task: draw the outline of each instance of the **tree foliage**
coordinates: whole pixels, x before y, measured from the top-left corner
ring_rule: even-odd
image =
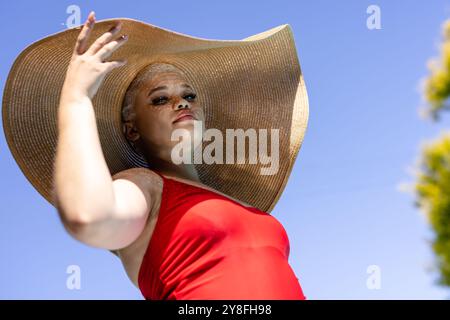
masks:
[[[416,199],[416,205],[425,211],[431,226],[434,230],[435,236],[432,243],[432,247],[435,254],[440,275],[439,279],[439,283],[446,286],[450,286],[450,134],[445,134],[424,148],[421,160],[419,174],[415,185]],[[430,74],[425,83],[424,94],[428,104],[430,105],[430,113],[436,121],[439,117],[440,113],[444,110],[449,109],[450,85],[450,20],[443,25],[443,40],[440,61],[433,61],[430,65]]]
[[[440,277],[439,282],[444,285],[450,286],[450,135],[448,134],[424,148],[422,158],[421,169],[416,186],[416,192],[417,196],[416,205],[422,208],[426,213],[429,221],[434,231],[435,235],[432,246],[437,258],[437,263],[440,273]]]
[[[438,119],[441,111],[450,109],[449,96],[450,98],[450,19],[444,23],[443,30],[443,41],[441,51],[441,55],[439,59],[434,59],[429,62],[430,75],[425,82],[425,91],[424,89],[425,98],[430,107],[429,112],[434,119]]]

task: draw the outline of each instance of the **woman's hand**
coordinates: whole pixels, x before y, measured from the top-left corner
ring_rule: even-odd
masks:
[[[102,35],[87,49],[88,38],[94,26],[95,20],[94,12],[91,11],[77,39],[75,47],[67,71],[61,95],[65,98],[78,100],[78,99],[87,97],[91,99],[94,97],[106,74],[115,68],[126,64],[126,60],[104,62],[110,55],[127,41],[128,37],[124,35],[114,40],[114,38],[121,29],[121,25],[120,21],[112,28],[107,32]]]

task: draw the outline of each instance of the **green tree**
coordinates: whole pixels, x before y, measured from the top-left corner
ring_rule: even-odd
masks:
[[[439,117],[439,115],[442,110],[450,110],[449,98],[450,96],[450,19],[443,24],[443,40],[440,59],[432,59],[429,63],[430,74],[425,83],[425,91],[424,89],[425,98],[429,105],[429,113],[436,121]]]
[[[415,204],[424,211],[435,234],[432,245],[440,275],[438,280],[441,285],[450,286],[450,134],[448,133],[425,146],[421,155],[419,171],[415,187],[416,200]],[[425,82],[424,95],[429,106],[428,113],[434,120],[438,120],[443,110],[449,110],[450,84],[450,20],[443,25],[443,43],[441,49],[441,55],[439,60],[434,60],[429,64],[430,74]]]
[[[439,283],[450,287],[450,135],[447,134],[425,147],[422,155],[421,164],[421,171],[419,175],[415,190],[417,195],[416,205],[422,208],[426,213],[429,221],[435,233],[432,245],[434,251],[437,257],[437,263],[440,273]]]

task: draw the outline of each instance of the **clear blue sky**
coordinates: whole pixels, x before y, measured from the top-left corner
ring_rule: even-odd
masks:
[[[441,23],[450,16],[450,2],[441,0],[429,1],[281,1],[113,1],[16,1],[0,2],[2,48],[0,52],[0,83],[2,90],[9,70],[16,56],[29,44],[49,34],[63,30],[67,17],[66,8],[72,4],[80,6],[83,21],[90,10],[95,10],[97,19],[123,17],[138,19],[178,32],[209,39],[241,39],[285,23],[292,26],[310,101],[310,120],[305,140],[285,191],[273,213],[286,228],[291,244],[290,262],[308,299],[444,299],[449,297],[449,290],[435,285],[436,274],[428,271],[433,262],[433,254],[428,242],[433,235],[425,220],[413,206],[413,195],[398,191],[398,184],[414,181],[407,169],[418,155],[421,142],[437,137],[440,131],[450,126],[449,115],[437,124],[422,120],[417,113],[422,100],[419,88],[420,79],[427,75],[426,60],[437,55]],[[142,299],[140,293],[129,281],[118,259],[109,252],[89,247],[72,239],[64,230],[54,208],[33,189],[16,165],[2,133],[0,140],[0,200],[2,205],[0,219],[0,298],[116,299]],[[81,269],[81,290],[69,290],[66,286],[66,267],[77,264]],[[381,7],[381,30],[369,30],[366,26],[367,8],[371,3]],[[378,265],[381,271],[381,288],[376,290],[367,289],[368,265]]]

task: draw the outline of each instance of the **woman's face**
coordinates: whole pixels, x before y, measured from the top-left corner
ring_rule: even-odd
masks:
[[[190,136],[193,137],[195,120],[201,121],[202,126],[204,121],[204,115],[203,108],[199,105],[197,95],[193,88],[187,82],[183,75],[175,71],[169,72],[159,73],[142,84],[136,95],[134,107],[136,115],[135,120],[135,124],[139,137],[138,144],[144,148],[145,152],[164,160],[169,160],[172,148],[180,141],[172,141],[171,137],[172,133],[175,129],[186,129],[190,132]],[[187,117],[179,119],[185,113],[191,114],[194,119]]]

